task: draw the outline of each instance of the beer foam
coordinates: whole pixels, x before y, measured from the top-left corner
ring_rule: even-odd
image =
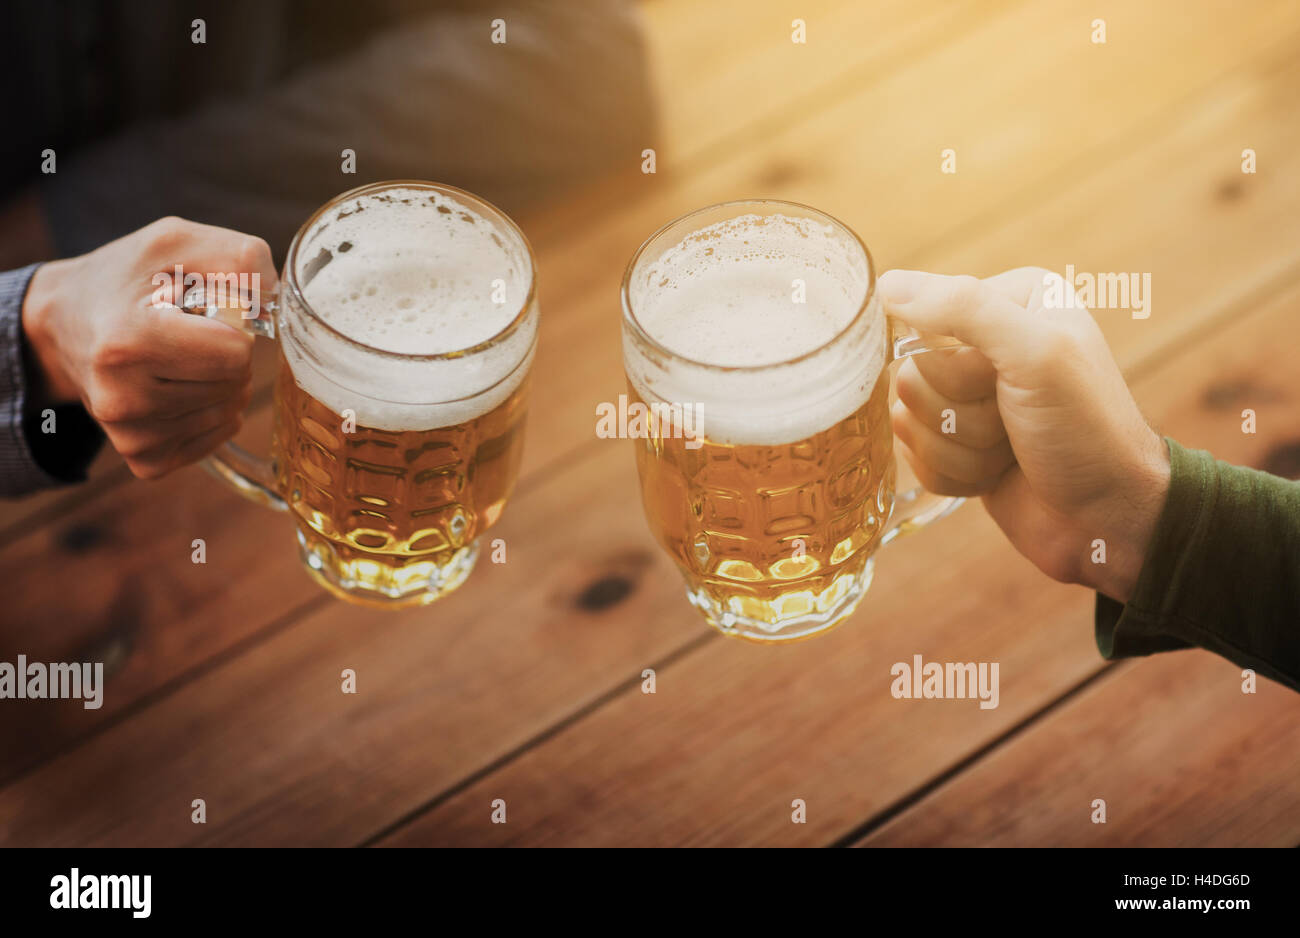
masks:
[[[634,387],[643,398],[702,405],[705,438],[718,442],[772,445],[804,439],[848,416],[865,403],[885,363],[884,319],[873,297],[870,308],[859,318],[871,278],[868,261],[856,240],[837,226],[800,216],[746,214],[697,229],[656,256],[643,255],[629,280],[628,301],[636,322],[658,344],[690,361],[667,360],[644,348],[625,328],[625,364]]]
[[[353,342],[344,342],[306,315],[289,317],[282,342],[299,386],[337,413],[352,409],[361,425],[390,430],[428,429],[465,422],[497,406],[520,384],[527,370],[536,333],[535,303],[522,327],[489,349],[446,359],[411,360],[378,353],[412,356],[446,355],[473,348],[503,333],[530,295],[532,267],[527,245],[513,227],[440,191],[408,186],[363,191],[330,208],[301,239],[294,259],[303,297],[320,320]]]
[[[442,354],[472,347],[503,331],[518,311],[527,290],[527,266],[517,254],[513,256],[489,219],[439,193],[408,189],[388,189],[382,203],[375,196],[350,211],[338,211],[314,240],[312,254],[327,250],[329,258],[302,291],[315,312],[329,324],[353,340],[382,350],[415,355]],[[494,303],[494,288],[503,301]]]

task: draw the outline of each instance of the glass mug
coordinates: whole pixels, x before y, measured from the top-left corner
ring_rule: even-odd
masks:
[[[950,513],[963,501],[913,490],[896,494],[887,366],[914,353],[962,346],[954,339],[922,336],[884,314],[874,293],[875,270],[868,250],[852,229],[807,205],[754,199],[707,207],[671,222],[650,237],[631,259],[622,283],[624,365],[629,387],[629,428],[634,407],[643,406],[645,433],[634,442],[644,510],[654,535],[675,561],[685,580],[688,599],[723,633],[766,643],[800,639],[829,630],[851,614],[871,584],[874,553],[881,544]]]
[[[506,215],[473,195],[453,187],[418,181],[393,181],[364,186],[335,197],[307,220],[291,242],[277,295],[242,326],[278,341],[279,361],[274,393],[274,435],[270,462],[227,443],[206,463],[247,497],[293,515],[302,561],[313,578],[337,597],[392,608],[430,603],[459,587],[478,557],[478,538],[498,520],[515,481],[521,460],[527,379],[536,346],[538,321],[533,254],[524,235]],[[229,312],[186,294],[186,310],[227,320]]]

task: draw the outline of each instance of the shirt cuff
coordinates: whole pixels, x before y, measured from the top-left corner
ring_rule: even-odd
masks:
[[[45,442],[40,425],[28,425],[29,409],[39,402],[32,400],[33,389],[24,362],[24,341],[21,312],[28,287],[39,263],[24,268],[0,273],[0,496],[16,496],[59,485],[84,480],[86,470],[103,440],[102,433],[79,404],[52,407],[59,434],[50,435],[50,445],[43,448],[44,460],[33,450],[34,442]]]
[[[1193,647],[1204,648],[1294,688],[1296,677],[1288,662],[1277,661],[1278,630],[1295,625],[1277,622],[1274,592],[1289,580],[1282,570],[1270,571],[1251,554],[1252,542],[1262,535],[1261,523],[1272,507],[1251,482],[1262,473],[1217,462],[1209,452],[1187,449],[1166,437],[1171,463],[1170,487],[1140,574],[1127,605],[1098,592],[1095,609],[1095,637],[1100,654],[1109,660]]]

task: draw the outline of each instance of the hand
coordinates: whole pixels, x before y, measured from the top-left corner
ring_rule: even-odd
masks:
[[[155,275],[181,266],[185,274],[258,273],[263,293],[275,285],[276,275],[269,249],[263,240],[232,231],[167,217],[85,255],[40,266],[32,279],[22,310],[22,326],[40,370],[45,391],[54,403],[81,401],[137,477],[152,479],[200,458],[238,431],[250,393],[252,337],[221,322],[183,313],[173,306],[155,305]],[[167,299],[179,305],[183,284],[175,284]]]
[[[1170,472],[1167,446],[1142,417],[1096,323],[1086,308],[1047,308],[1043,297],[1050,281],[1069,291],[1060,276],[1038,268],[1021,268],[984,280],[898,270],[884,273],[877,286],[885,309],[920,331],[956,337],[974,348],[910,357],[900,369],[893,423],[900,450],[925,487],[939,494],[981,496],[988,512],[1018,550],[1051,578],[1086,585],[1122,602],[1131,596],[1168,489]],[[1093,563],[1093,541],[1106,541],[1106,564]],[[955,434],[941,433],[944,409],[955,412]]]

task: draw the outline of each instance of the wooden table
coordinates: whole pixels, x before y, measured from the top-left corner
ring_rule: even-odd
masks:
[[[706,203],[759,194],[811,203],[845,219],[871,244],[879,264],[988,275],[1015,266],[1152,272],[1151,318],[1100,309],[1096,315],[1145,412],[1161,431],[1230,460],[1300,477],[1300,5],[1291,0],[990,2],[653,0],[644,9],[663,110],[656,175],[631,172],[523,222],[539,253],[543,323],[521,483],[496,532],[509,545],[506,564],[481,563],[466,588],[431,608],[392,614],[344,605],[317,589],[299,568],[288,520],[238,499],[196,467],[145,485],[106,454],[88,484],[2,506],[0,659],[106,660],[112,673],[100,711],[72,702],[0,702],[0,844],[263,844],[784,844],[1300,845],[1300,696],[1264,680],[1247,696],[1237,666],[1198,651],[1106,664],[1092,642],[1092,594],[1050,581],[1012,551],[977,503],[882,553],[871,593],[850,622],[824,638],[784,648],[755,647],[712,634],[685,601],[677,574],[651,540],[641,515],[630,443],[595,438],[594,407],[622,391],[617,284],[631,251],[663,221]],[[925,660],[1000,662],[1000,706],[985,711],[969,700],[895,700],[889,693],[891,663]],[[246,436],[266,436],[269,398],[263,368]],[[344,668],[356,671],[358,694],[339,692]],[[1241,433],[1242,409],[1256,410],[1258,433]],[[207,564],[191,563],[193,538],[206,539]],[[793,18],[807,21],[807,44],[790,41]],[[940,172],[943,149],[955,150],[957,173]],[[1245,148],[1257,152],[1258,172],[1241,172]],[[1107,824],[1090,821],[1097,798],[1107,801]],[[644,669],[656,671],[656,694],[641,693]],[[193,800],[205,800],[206,824],[192,823]],[[496,799],[506,802],[507,824],[491,823]],[[1107,42],[1093,43],[1094,19],[1105,19]],[[806,823],[791,823],[794,800],[806,803]]]

